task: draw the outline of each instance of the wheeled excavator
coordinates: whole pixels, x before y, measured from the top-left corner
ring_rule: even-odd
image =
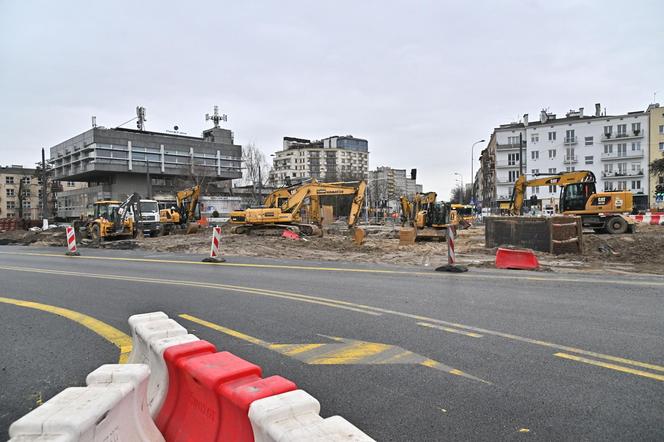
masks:
[[[510,208],[510,214],[521,216],[527,187],[546,186],[555,185],[560,187],[559,210],[561,214],[581,216],[583,227],[592,228],[598,233],[620,234],[628,232],[633,234],[635,225],[633,220],[628,217],[633,208],[633,193],[625,191],[596,192],[596,178],[592,171],[583,170],[543,176],[539,175],[532,179],[527,180],[525,175],[521,175],[515,182]]]
[[[355,185],[336,183],[322,183],[312,180],[311,182],[287,188],[278,189],[266,198],[263,207],[253,208],[231,212],[230,221],[233,226],[231,232],[240,234],[260,230],[280,228],[285,228],[298,231],[306,235],[319,234],[322,219],[320,213],[320,197],[352,195],[353,199],[350,212],[348,216],[348,227],[353,228],[357,221],[362,208],[367,183],[361,181]],[[305,200],[309,200],[309,208],[310,218],[313,223],[303,223],[300,212]]]

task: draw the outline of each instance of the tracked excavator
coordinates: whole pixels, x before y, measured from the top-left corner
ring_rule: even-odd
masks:
[[[188,234],[198,232],[198,224],[195,223],[196,213],[200,196],[200,184],[195,186],[176,192],[176,206],[160,210],[160,222],[162,223],[164,233],[169,234],[177,229],[184,230]]]
[[[556,185],[560,187],[559,209],[561,214],[581,216],[583,227],[592,228],[598,233],[608,233],[612,234],[633,233],[635,224],[633,220],[628,217],[633,208],[633,193],[625,191],[596,192],[596,178],[592,171],[583,170],[543,176],[537,174],[534,179],[527,180],[525,175],[521,175],[515,182],[510,209],[511,215],[521,215],[527,187]]]
[[[434,192],[420,193],[415,195],[412,201],[406,196],[402,196],[400,200],[402,211],[402,227],[408,227],[415,228],[415,240],[444,240],[446,237],[446,228],[452,226],[461,226],[463,221],[451,207],[450,203],[437,202],[437,194]]]
[[[233,233],[243,234],[258,230],[285,228],[308,235],[320,234],[321,217],[320,198],[327,196],[339,196],[352,195],[353,199],[350,212],[348,216],[348,227],[353,228],[357,221],[362,208],[367,183],[361,181],[352,186],[347,183],[322,183],[312,180],[311,182],[296,186],[278,189],[266,198],[262,207],[231,212],[230,219]],[[303,223],[300,210],[308,200],[311,223]]]

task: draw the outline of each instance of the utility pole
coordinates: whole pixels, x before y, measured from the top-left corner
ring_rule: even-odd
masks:
[[[151,178],[150,171],[149,158],[148,155],[150,154],[146,152],[146,157],[147,183],[147,199],[152,199],[152,189]]]
[[[47,168],[45,158],[45,150],[43,147],[41,150],[42,159],[41,166],[40,177],[42,181],[42,219],[48,219],[48,210],[47,206],[48,200],[47,190],[48,178]]]
[[[521,132],[519,135],[519,167],[520,175],[523,175],[523,135]]]

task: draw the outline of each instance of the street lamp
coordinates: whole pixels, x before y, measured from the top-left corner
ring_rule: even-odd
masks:
[[[484,139],[474,142],[471,148],[471,180],[472,184],[471,191],[471,198],[473,205],[475,202],[474,179],[474,171],[473,169],[475,157],[474,156],[474,146],[485,141]]]
[[[460,204],[463,204],[464,202],[464,198],[465,190],[463,184],[463,177],[461,173],[455,172],[454,171],[454,175],[458,175],[460,177],[461,187],[461,191]]]

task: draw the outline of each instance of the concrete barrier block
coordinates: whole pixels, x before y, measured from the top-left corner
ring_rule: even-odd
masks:
[[[68,388],[12,424],[9,431],[12,442],[31,441],[122,441],[126,440],[155,441],[165,441],[149,416],[147,404],[147,385],[150,371],[147,365],[139,364],[103,365],[87,376],[88,387]]]

